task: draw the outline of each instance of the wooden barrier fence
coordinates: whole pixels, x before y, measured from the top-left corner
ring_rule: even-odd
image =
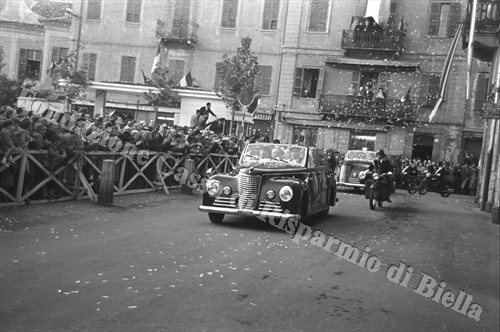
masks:
[[[108,159],[114,160],[115,168],[114,195],[128,194],[163,190],[168,194],[170,188],[180,187],[179,178],[186,158],[194,159],[195,163],[195,173],[199,175],[198,179],[205,177],[207,169],[212,168],[213,173],[228,172],[234,168],[238,158],[236,155],[216,154],[201,155],[195,154],[187,155],[145,151],[140,154],[125,154],[109,152],[77,152],[60,161],[51,159],[46,151],[27,151],[13,155],[14,164],[10,168],[0,164],[0,206],[23,204],[35,202],[88,199],[96,202],[103,160]]]

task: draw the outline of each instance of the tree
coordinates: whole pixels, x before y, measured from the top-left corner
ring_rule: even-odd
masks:
[[[69,55],[62,59],[57,63],[53,63],[49,72],[52,79],[54,89],[58,92],[63,95],[68,105],[68,109],[70,109],[70,105],[75,101],[81,99],[85,96],[88,83],[86,70],[84,69],[77,70],[76,65],[76,54],[72,52]]]
[[[250,50],[252,39],[247,37],[241,39],[241,44],[237,49],[236,54],[231,58],[226,54],[223,55],[223,62],[219,72],[222,78],[220,85],[216,88],[228,108],[231,109],[234,116],[234,112],[239,110],[241,106],[238,101],[238,97],[241,91],[245,87],[251,87],[256,95],[259,91],[254,85],[255,77],[258,71],[258,67],[257,56]]]
[[[0,74],[0,106],[8,105],[15,107],[17,99],[21,90],[21,81],[14,79],[9,79],[5,74]],[[5,56],[3,51],[4,50],[0,49],[0,73],[5,65],[4,60]]]
[[[150,105],[154,108],[156,113],[157,113],[159,106],[179,107],[180,103],[180,98],[176,92],[172,90],[174,84],[173,80],[169,76],[169,69],[160,65],[154,70],[153,77],[154,78],[150,79],[145,78],[145,83],[154,87],[156,89],[150,89],[149,92],[145,92],[144,96],[148,103]]]

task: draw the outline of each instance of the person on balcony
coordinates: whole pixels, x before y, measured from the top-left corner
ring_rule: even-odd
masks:
[[[347,95],[350,96],[354,96],[356,92],[355,87],[354,89],[354,84],[350,84],[349,88],[347,90]]]

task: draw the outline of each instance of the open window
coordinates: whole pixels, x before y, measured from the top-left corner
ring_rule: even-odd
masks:
[[[316,68],[296,68],[294,84],[294,88],[293,92],[294,96],[302,98],[319,98],[322,90],[323,80],[324,71],[320,69]]]

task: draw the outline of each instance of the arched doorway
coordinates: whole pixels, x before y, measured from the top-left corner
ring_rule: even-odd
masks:
[[[424,160],[431,160],[432,158],[433,147],[434,139],[433,135],[420,134],[416,134],[414,137],[413,142],[412,159],[416,159],[418,158],[423,161]]]

